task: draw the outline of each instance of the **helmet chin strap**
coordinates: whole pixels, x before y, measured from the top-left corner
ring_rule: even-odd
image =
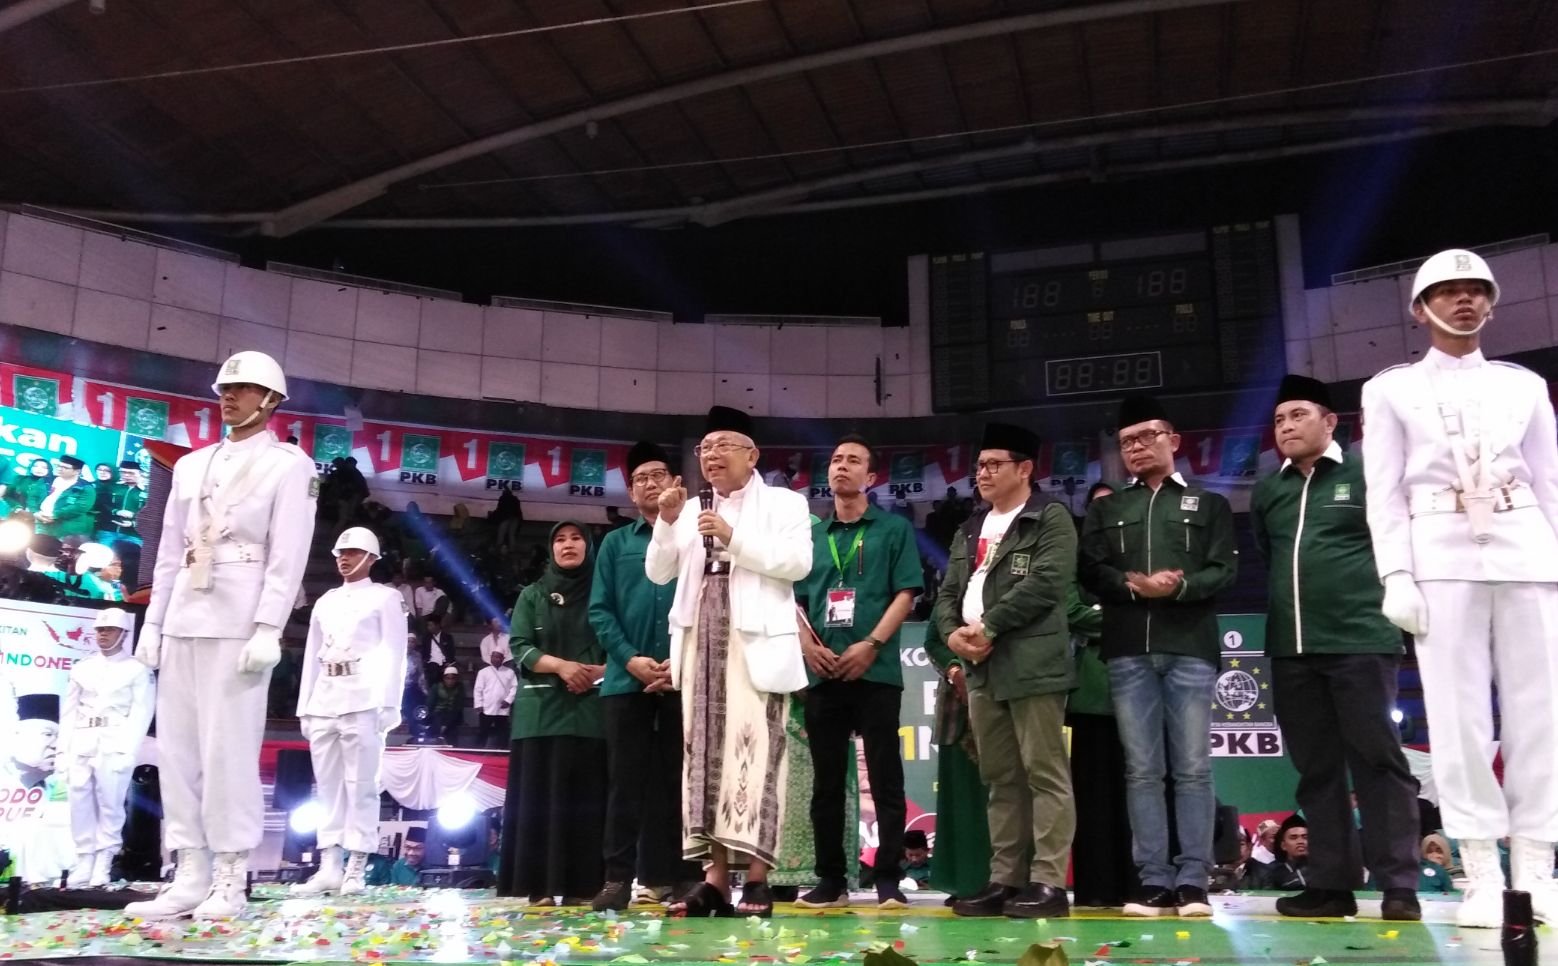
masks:
[[[1491,306],[1474,328],[1467,330],[1458,329],[1452,326],[1439,317],[1429,306],[1425,300],[1420,303],[1429,320],[1435,327],[1448,336],[1459,338],[1467,338],[1477,335],[1492,317],[1493,313]]]
[[[258,408],[234,428],[240,429],[245,428],[253,424],[256,420],[268,415],[268,407],[272,406],[276,393],[268,389]]]
[[[379,559],[371,554],[365,553],[356,565],[349,571],[343,575],[343,584],[352,581],[365,566],[371,566],[372,562]]]

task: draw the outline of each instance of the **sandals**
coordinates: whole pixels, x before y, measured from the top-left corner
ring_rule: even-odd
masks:
[[[701,918],[705,917],[726,918],[734,917],[735,909],[718,889],[706,881],[701,881],[692,886],[672,901],[668,910],[673,917]]]
[[[760,918],[771,918],[774,910],[774,897],[772,889],[766,881],[760,882],[747,882],[743,888],[740,906],[749,906],[754,908],[745,909],[737,908],[737,916],[756,916]]]

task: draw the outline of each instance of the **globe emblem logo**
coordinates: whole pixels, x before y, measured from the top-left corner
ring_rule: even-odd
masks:
[[[1229,670],[1218,678],[1215,689],[1218,702],[1230,712],[1243,712],[1255,706],[1259,700],[1259,685],[1251,675],[1241,670]]]
[[[160,435],[161,428],[158,414],[150,409],[139,409],[135,414],[133,431],[140,435]]]
[[[48,392],[43,387],[35,385],[26,388],[21,392],[22,404],[20,408],[33,412],[44,412],[50,408],[50,401]]]
[[[517,467],[517,460],[513,454],[505,451],[499,454],[494,460],[495,466],[501,474],[506,476],[513,473]]]

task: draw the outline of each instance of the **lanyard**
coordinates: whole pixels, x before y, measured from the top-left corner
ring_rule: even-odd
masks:
[[[844,583],[847,565],[854,560],[862,546],[865,527],[863,525],[856,534],[853,542],[847,553],[841,560],[835,535],[831,530],[828,534],[828,540],[833,561],[839,576],[840,585]],[[863,570],[863,559],[861,563]]]

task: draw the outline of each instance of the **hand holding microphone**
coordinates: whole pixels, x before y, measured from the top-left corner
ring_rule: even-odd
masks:
[[[713,510],[713,489],[706,483],[699,491],[701,510],[698,520],[698,532],[703,535],[703,541],[706,554],[712,557],[716,550],[715,539],[726,548],[730,546],[732,531],[730,524]]]

